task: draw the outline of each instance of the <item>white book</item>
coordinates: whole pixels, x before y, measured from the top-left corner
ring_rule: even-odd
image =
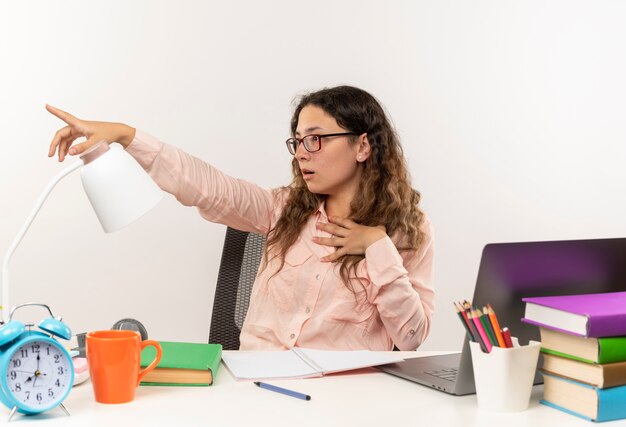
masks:
[[[227,351],[222,354],[222,359],[233,376],[238,380],[294,379],[299,378],[319,377],[329,373],[345,371],[403,361],[403,357],[394,352],[375,352],[367,350],[345,351],[333,351],[299,348],[283,351]]]

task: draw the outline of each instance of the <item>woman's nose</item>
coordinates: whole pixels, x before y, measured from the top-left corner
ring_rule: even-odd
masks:
[[[304,144],[301,142],[299,142],[296,148],[296,152],[295,157],[298,159],[307,159],[310,157],[310,153],[304,148]]]

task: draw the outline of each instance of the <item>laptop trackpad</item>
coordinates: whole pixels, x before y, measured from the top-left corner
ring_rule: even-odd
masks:
[[[408,359],[402,362],[385,365],[378,367],[383,371],[404,377],[408,379],[416,379],[422,377],[427,373],[437,371],[442,371],[451,369],[458,370],[461,353],[454,354],[431,356]]]

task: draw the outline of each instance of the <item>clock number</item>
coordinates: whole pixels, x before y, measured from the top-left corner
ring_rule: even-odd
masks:
[[[54,357],[54,363],[59,363],[59,358],[60,360],[61,355],[57,354],[55,354]]]
[[[11,380],[15,380],[17,377],[17,373],[15,371],[11,371],[10,374],[10,378]]]
[[[15,390],[16,392],[20,392],[22,388],[20,383],[15,383]]]
[[[36,396],[36,400],[39,402],[41,402],[43,398],[42,394],[41,393],[37,393]]]
[[[22,349],[20,350],[21,352],[21,357],[24,358],[28,358],[28,350],[26,349]]]
[[[21,365],[21,360],[19,359],[15,359],[11,362],[13,362],[13,367],[16,368],[20,367]]]
[[[48,395],[49,397],[53,397],[54,395],[54,393],[52,389],[50,387],[48,390]]]
[[[58,375],[63,375],[64,373],[64,369],[61,365],[61,367],[58,367]]]
[[[29,400],[30,394],[32,392],[28,391],[25,391],[26,399],[27,400]]]
[[[35,344],[30,348],[32,348],[32,352],[35,353],[39,353],[40,351],[40,346],[39,344]]]
[[[46,349],[47,354],[45,354],[49,356],[50,354],[50,349],[49,345]]]
[[[54,384],[58,387],[59,387],[61,386],[60,381],[61,380],[57,378],[57,379]]]

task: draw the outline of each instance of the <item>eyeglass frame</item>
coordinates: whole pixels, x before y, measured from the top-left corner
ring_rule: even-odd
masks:
[[[306,135],[301,138],[294,137],[288,138],[285,142],[288,149],[289,153],[295,156],[299,145],[302,144],[306,151],[311,153],[316,152],[321,150],[322,146],[322,139],[324,138],[340,136],[345,136],[349,135],[358,136],[359,134],[352,132],[345,132],[341,133],[321,134],[312,134]],[[310,150],[304,140],[310,137],[315,137],[319,138],[319,148],[315,150]],[[297,141],[296,145],[290,141]],[[292,152],[291,147],[295,150]]]

